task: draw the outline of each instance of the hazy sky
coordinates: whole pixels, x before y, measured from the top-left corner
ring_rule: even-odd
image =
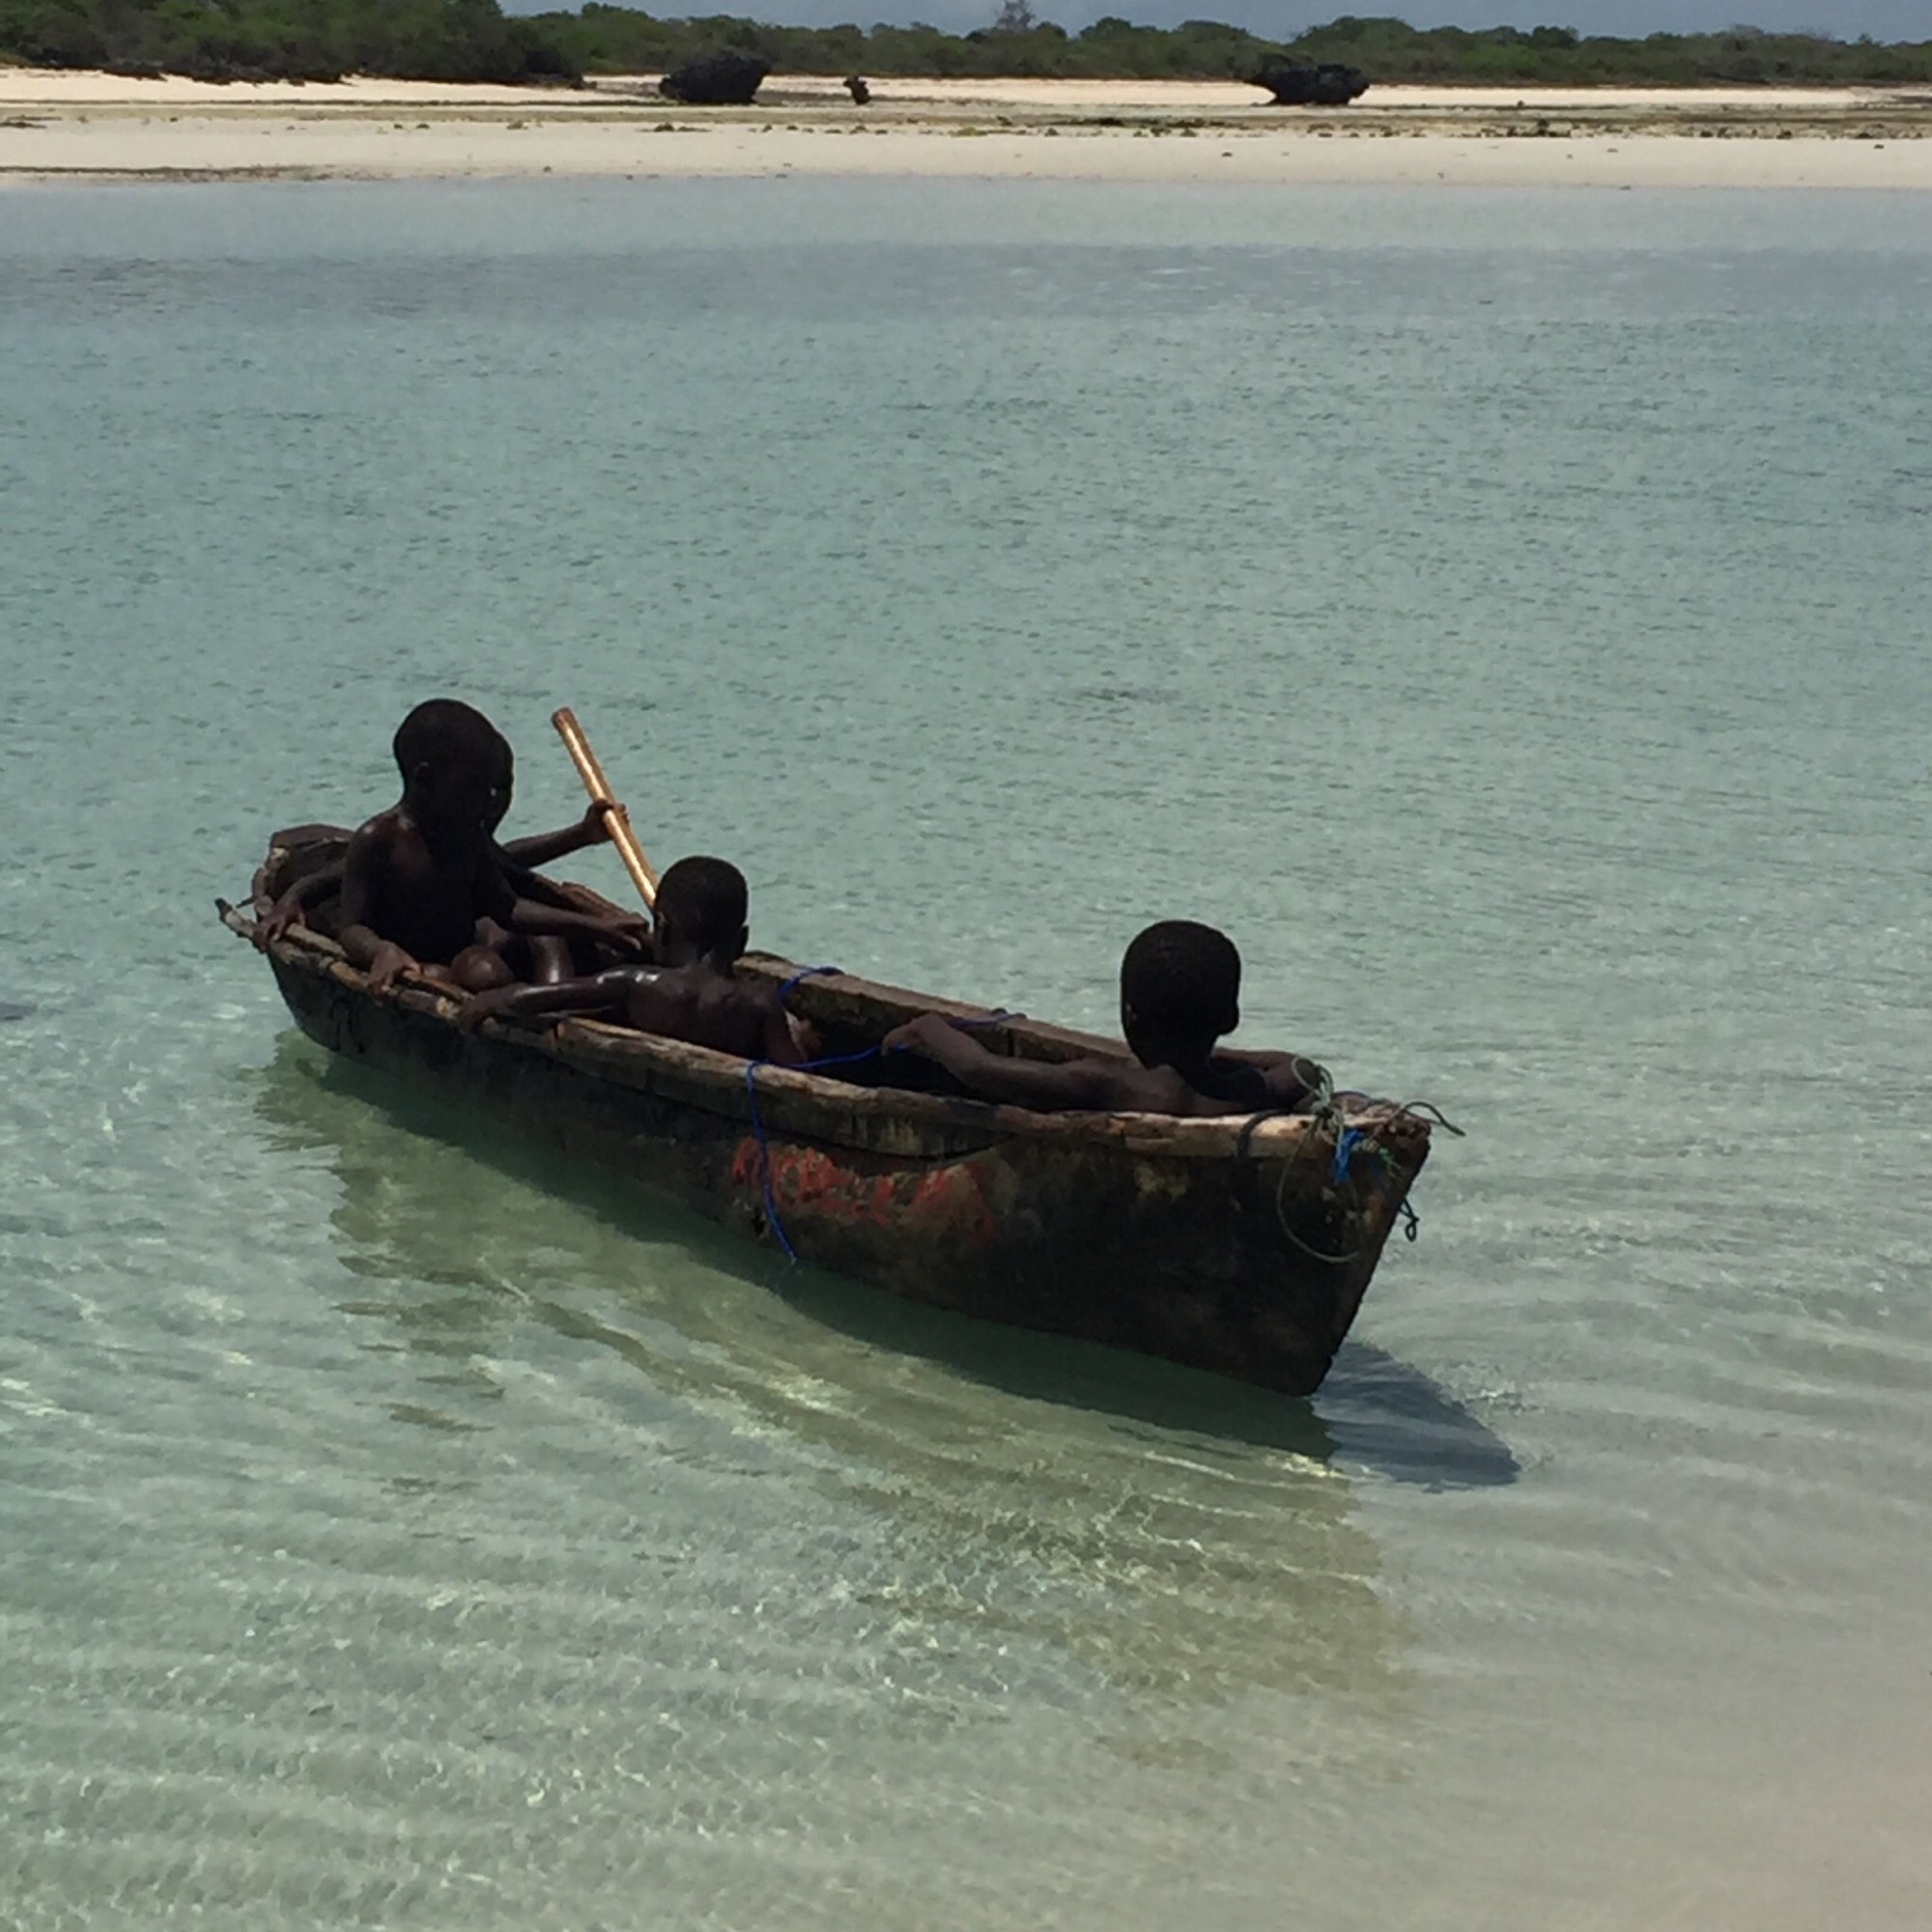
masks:
[[[1848,39],[1864,33],[1884,40],[1932,40],[1932,0],[1466,0],[1406,6],[1350,0],[1311,8],[1297,0],[1034,0],[1039,15],[1075,29],[1102,14],[1117,14],[1140,22],[1170,25],[1189,17],[1226,20],[1276,40],[1345,14],[1400,15],[1419,25],[1567,25],[1587,33],[1640,35],[1660,31],[1710,31],[1744,19],[1767,29],[1824,31]],[[642,10],[666,18],[724,12],[790,24],[923,20],[955,32],[988,23],[997,11],[997,0],[639,0]],[[505,0],[506,12],[544,12],[557,0]]]

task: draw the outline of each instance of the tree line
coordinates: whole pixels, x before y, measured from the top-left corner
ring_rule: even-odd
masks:
[[[1035,16],[1027,0],[1007,0],[993,25],[958,36],[923,24],[788,28],[727,15],[670,19],[594,0],[580,11],[505,19],[495,0],[0,0],[0,59],[29,64],[233,78],[327,79],[351,72],[444,81],[570,82],[594,73],[654,72],[719,50],[752,53],[781,72],[895,76],[1246,79],[1267,60],[1346,63],[1380,83],[1705,85],[1721,84],[1895,85],[1932,82],[1932,42],[1893,44],[1738,28],[1719,33],[1622,39],[1555,28],[1416,29],[1398,19],[1346,16],[1284,42],[1265,41],[1237,28],[1199,19],[1166,30],[1109,16],[1075,34]]]
[[[1894,45],[1734,29],[1724,33],[1624,39],[1581,36],[1570,29],[1416,29],[1398,19],[1346,16],[1284,42],[1264,40],[1236,27],[1197,19],[1170,29],[1140,26],[1111,15],[1075,34],[1032,16],[1030,7],[1008,0],[998,25],[957,36],[925,25],[813,28],[773,26],[737,18],[665,20],[593,0],[577,14],[542,14],[536,21],[587,72],[653,71],[710,49],[728,48],[764,57],[777,71],[900,76],[1245,79],[1270,58],[1358,67],[1374,82],[1674,85],[1750,84],[1899,84],[1932,80],[1932,43]]]

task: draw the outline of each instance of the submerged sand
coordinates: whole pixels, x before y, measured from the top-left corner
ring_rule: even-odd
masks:
[[[532,176],[898,176],[1390,185],[1932,188],[1932,94],[1907,91],[1378,88],[1350,109],[1281,110],[1239,83],[880,80],[868,107],[855,107],[835,78],[774,76],[753,109],[676,108],[656,95],[654,75],[604,79],[588,90],[530,90],[361,79],[330,84],[227,84],[0,68],[0,180],[442,178]]]

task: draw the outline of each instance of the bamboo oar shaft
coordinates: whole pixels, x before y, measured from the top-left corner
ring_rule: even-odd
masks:
[[[552,722],[567,751],[591,800],[607,807],[606,819],[611,838],[647,908],[654,907],[658,880],[633,832],[624,807],[614,797],[601,766],[572,711],[564,707],[554,713]]]

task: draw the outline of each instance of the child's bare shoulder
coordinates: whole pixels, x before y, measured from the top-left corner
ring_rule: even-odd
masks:
[[[767,979],[750,980],[737,976],[735,983],[746,1006],[762,1013],[786,1011],[782,995],[779,986]]]
[[[353,854],[358,847],[365,852],[394,844],[411,829],[400,807],[389,807],[366,819],[357,827],[350,838],[349,851]]]

